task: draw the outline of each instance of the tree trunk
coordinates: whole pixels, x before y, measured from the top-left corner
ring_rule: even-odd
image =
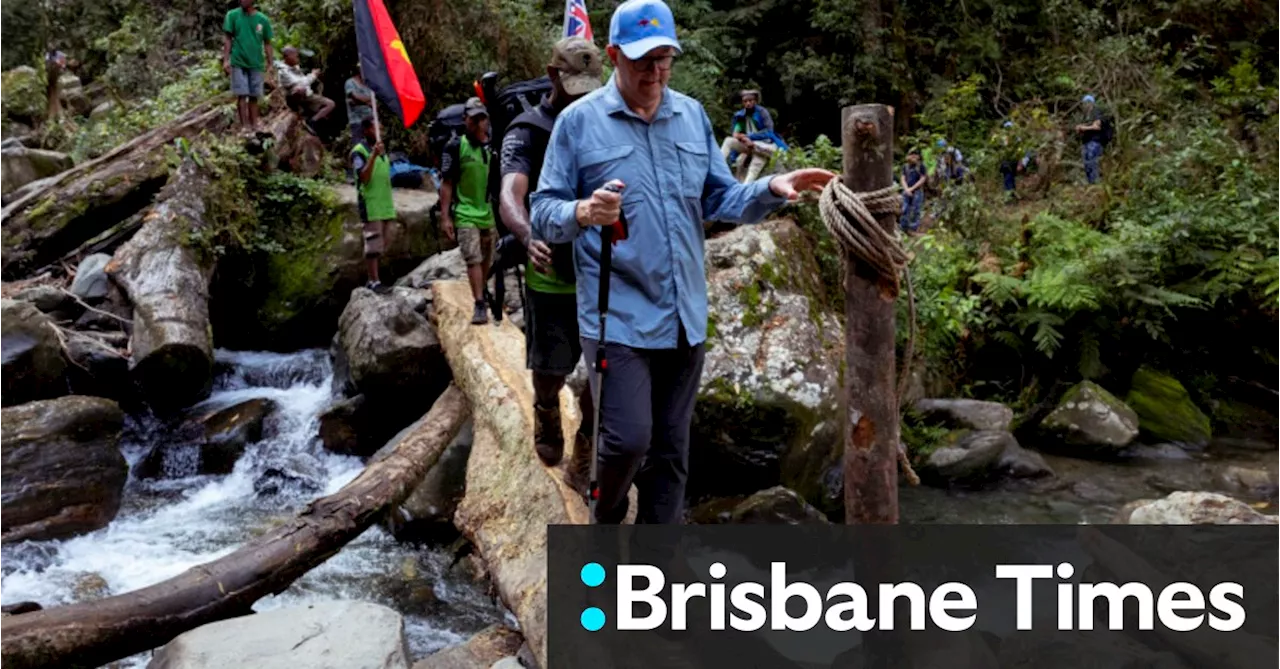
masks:
[[[436,461],[470,414],[466,397],[456,388],[449,388],[388,457],[369,465],[358,477],[335,494],[314,501],[293,520],[224,557],[147,588],[101,600],[43,610],[6,618],[0,649],[0,658],[7,669],[59,666],[97,666],[162,645],[182,633],[208,623],[250,613],[252,604],[264,596],[281,592],[302,575],[325,561],[376,521],[387,506],[401,502]]]
[[[275,143],[273,148],[280,167],[292,173],[304,176],[313,176],[321,171],[326,153],[324,146],[320,139],[305,129],[302,116],[282,106],[265,119],[265,125],[274,138]]]
[[[210,174],[189,157],[179,168],[157,205],[145,216],[142,228],[116,252],[105,270],[126,293],[134,308],[130,369],[149,403],[159,412],[182,409],[207,396],[212,382],[213,346],[208,312],[209,286],[213,270],[213,261],[187,246],[185,237],[189,231],[205,227],[205,194],[210,185]]]
[[[898,293],[898,277],[880,277],[875,269],[846,251],[844,262],[846,367],[841,399],[845,410],[844,495],[847,524],[892,524],[898,521],[897,477],[897,451],[899,435],[899,416],[895,388],[895,304]],[[871,192],[891,185],[893,120],[889,107],[882,105],[860,105],[843,109],[843,184],[855,192]],[[896,223],[892,214],[878,216],[877,223],[889,230]]]
[[[178,137],[192,137],[205,130],[218,131],[229,126],[228,106],[217,100],[199,105],[173,122],[153,130],[97,158],[32,186],[0,211],[0,224],[3,228],[3,257],[0,261],[0,272],[6,280],[17,279],[56,259],[146,207],[165,183],[170,170],[165,149]]]
[[[501,598],[519,620],[521,630],[542,667],[547,667],[546,526],[552,524],[588,524],[588,513],[582,499],[563,479],[563,466],[547,469],[538,459],[533,448],[533,391],[530,376],[525,367],[523,334],[509,322],[481,327],[470,325],[474,302],[466,281],[443,281],[432,284],[437,329],[456,382],[473,402],[475,435],[466,476],[466,493],[455,516],[455,524],[473,541],[486,561]],[[559,394],[566,445],[572,444],[581,418],[573,394],[566,389]],[[564,462],[572,461],[571,453],[566,453]]]

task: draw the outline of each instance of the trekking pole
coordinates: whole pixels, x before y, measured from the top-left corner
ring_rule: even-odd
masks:
[[[602,400],[604,375],[607,370],[606,345],[606,330],[611,274],[612,248],[613,244],[627,238],[627,231],[625,217],[620,208],[619,220],[612,224],[601,228],[601,252],[599,286],[598,292],[599,334],[595,360],[595,370],[597,378],[594,393],[593,452],[590,461],[589,504],[589,524],[596,524],[595,510],[600,494],[598,482],[598,453],[600,449]],[[620,180],[615,179],[605,184],[601,189],[614,193],[621,193],[626,185]]]

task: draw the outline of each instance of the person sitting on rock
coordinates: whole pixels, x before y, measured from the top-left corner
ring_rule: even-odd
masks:
[[[362,121],[362,140],[350,151],[350,164],[357,177],[358,207],[363,227],[364,254],[366,259],[368,275],[367,288],[380,293],[384,290],[379,278],[379,261],[385,250],[386,238],[386,223],[396,219],[396,211],[392,191],[390,164],[383,143],[379,140],[370,146],[370,138],[374,136],[374,122],[371,117]]]
[[[745,181],[754,181],[777,150],[788,150],[788,146],[774,131],[774,124],[769,111],[759,104],[759,92],[755,90],[746,90],[741,93],[742,108],[734,114],[731,136],[725,138],[721,148],[723,157],[735,166],[735,174],[741,181],[741,165],[750,160]]]
[[[304,73],[300,65],[299,51],[294,46],[287,46],[282,50],[283,60],[276,63],[280,85],[285,91],[290,108],[301,114],[310,115],[304,118],[305,127],[313,134],[318,134],[317,125],[331,113],[335,107],[335,101],[321,95],[322,86],[318,79],[321,70],[314,69],[309,73]]]

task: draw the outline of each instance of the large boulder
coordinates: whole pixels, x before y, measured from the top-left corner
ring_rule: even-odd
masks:
[[[1042,430],[1068,447],[1077,447],[1076,452],[1116,452],[1131,443],[1138,433],[1138,416],[1129,406],[1101,387],[1090,381],[1084,381],[1071,388],[1064,394],[1057,407],[1041,423]]]
[[[456,538],[457,531],[453,525],[453,516],[466,489],[466,470],[474,436],[474,427],[469,421],[442,453],[436,464],[429,469],[421,481],[403,502],[388,512],[385,525],[398,539],[412,541],[436,543]],[[378,460],[395,449],[402,437],[411,428],[406,428],[373,456],[373,460]]]
[[[493,625],[476,634],[466,642],[445,648],[414,664],[412,669],[489,669],[498,662],[517,653],[523,643],[523,638],[519,633],[503,625]]]
[[[395,286],[418,288],[425,288],[435,281],[454,280],[463,279],[466,275],[466,265],[462,258],[460,249],[454,248],[433,255],[424,261],[416,268],[395,282]]]
[[[6,195],[33,181],[54,175],[71,168],[74,164],[70,156],[59,152],[21,147],[0,149],[0,192]]]
[[[3,529],[0,542],[65,538],[105,527],[118,512],[128,470],[126,462],[117,445],[125,417],[116,402],[96,397],[70,396],[51,400],[39,401],[0,410],[0,459],[2,463],[0,512]]]
[[[347,377],[334,383],[341,383],[348,394],[363,393],[368,401],[387,400],[409,394],[422,395],[421,402],[428,406],[447,384],[450,377],[434,326],[416,309],[414,304],[396,294],[380,295],[368,289],[361,288],[354,291],[339,320],[338,343]]]
[[[72,73],[64,73],[58,78],[59,92],[59,97],[64,109],[69,113],[80,116],[85,116],[89,114],[93,106],[92,102],[86,94],[82,83],[78,76]]]
[[[204,625],[180,635],[158,651],[147,665],[148,669],[222,669],[228,667],[252,667],[259,669],[409,669],[408,655],[401,614],[383,606],[361,601],[334,601],[300,607],[281,608]]]
[[[11,406],[35,400],[55,397],[68,393],[65,375],[65,362],[58,336],[51,320],[31,303],[6,299],[0,301],[0,365],[3,389],[0,393],[0,401],[5,406]]]
[[[222,347],[285,350],[326,345],[352,291],[368,281],[355,187],[339,184],[315,203],[316,209],[305,235],[295,240],[289,252],[264,254],[251,259],[219,264],[220,276],[214,287],[213,313],[215,336]],[[386,249],[379,268],[383,282],[389,284],[449,243],[431,222],[430,211],[437,201],[437,195],[419,190],[394,189],[397,218],[387,226]],[[243,279],[251,274],[255,279],[250,283]]]
[[[57,286],[49,284],[37,284],[17,292],[13,295],[13,299],[33,303],[42,313],[51,314],[55,319],[61,316],[70,317],[73,313],[78,315],[79,309],[73,298]]]
[[[790,220],[773,220],[757,226],[744,226],[707,241],[709,321],[706,357],[694,420],[690,494],[695,498],[741,495],[781,484],[797,492],[822,511],[835,514],[841,506],[839,424],[835,416],[843,342],[839,321],[826,305],[812,249],[801,230]]]
[[[1164,498],[1157,500],[1140,500],[1124,506],[1113,521],[1118,524],[1153,525],[1227,524],[1277,524],[1277,516],[1261,514],[1241,501],[1221,494],[1206,492],[1175,492]]]
[[[913,407],[925,420],[954,428],[982,430],[1008,431],[1014,416],[1012,409],[1002,403],[967,399],[947,399],[927,398],[915,401]]]
[[[1210,419],[1192,401],[1187,391],[1177,379],[1143,365],[1134,373],[1126,402],[1137,414],[1139,427],[1144,436],[1154,441],[1178,443],[1198,448],[1207,446],[1212,435]]]
[[[155,478],[163,476],[179,477],[197,474],[221,475],[230,474],[248,446],[261,440],[264,435],[264,425],[277,408],[275,401],[264,398],[254,398],[218,410],[195,413],[186,419],[172,442],[160,443],[135,467],[135,475],[141,478]]]

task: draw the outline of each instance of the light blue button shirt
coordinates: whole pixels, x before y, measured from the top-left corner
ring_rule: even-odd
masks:
[[[754,224],[787,201],[769,192],[769,176],[748,184],[738,184],[722,157],[709,120],[699,101],[667,88],[653,122],[647,122],[627,108],[612,78],[607,84],[567,107],[556,119],[536,193],[531,198],[531,221],[535,237],[551,243],[574,242],[579,324],[582,337],[598,339],[598,298],[601,236],[598,227],[580,228],[575,215],[576,202],[616,177],[626,183],[621,205],[629,226],[629,238],[613,246],[607,341],[637,348],[675,349],[681,323],[691,346],[706,340],[707,299],[703,220]]]

